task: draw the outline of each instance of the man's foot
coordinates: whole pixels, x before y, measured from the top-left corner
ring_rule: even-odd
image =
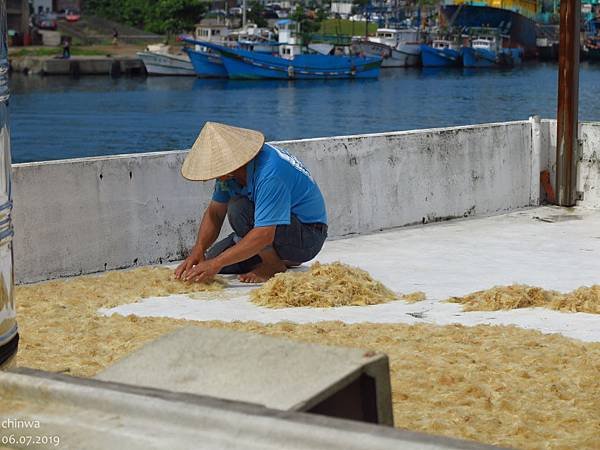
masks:
[[[262,263],[255,268],[251,271],[245,274],[240,275],[239,278],[240,281],[246,283],[259,283],[264,282],[268,280],[276,274],[284,272],[288,269],[285,264],[277,265],[273,265]]]

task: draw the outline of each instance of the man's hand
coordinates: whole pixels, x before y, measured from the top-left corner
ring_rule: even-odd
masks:
[[[181,279],[183,275],[195,265],[205,260],[203,250],[198,250],[194,248],[191,253],[176,269],[174,274],[176,279]]]
[[[198,282],[205,282],[209,280],[217,274],[223,267],[214,259],[210,259],[203,261],[199,262],[195,265],[189,269],[185,271],[182,275],[183,281]]]

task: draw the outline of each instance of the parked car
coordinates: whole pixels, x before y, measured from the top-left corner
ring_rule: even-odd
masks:
[[[69,22],[76,22],[80,20],[81,16],[80,12],[78,10],[75,9],[66,11],[65,15],[65,19]]]
[[[44,14],[34,16],[33,21],[33,25],[39,29],[48,30],[57,30],[57,21],[55,15]]]

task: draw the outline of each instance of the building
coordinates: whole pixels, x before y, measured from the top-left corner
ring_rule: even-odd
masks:
[[[53,11],[53,0],[33,0],[31,4],[32,4],[32,10],[34,14],[38,14],[47,13]]]
[[[352,9],[352,2],[348,1],[339,1],[335,2],[331,2],[331,12],[334,14],[338,14],[342,17],[347,17],[351,15]]]
[[[7,26],[8,30],[21,34],[28,30],[29,12],[29,5],[27,0],[6,0],[7,18]]]

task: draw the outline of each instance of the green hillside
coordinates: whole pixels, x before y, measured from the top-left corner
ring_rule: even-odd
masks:
[[[365,22],[336,19],[328,19],[321,22],[321,27],[318,33],[325,35],[338,35],[359,36],[365,34]],[[370,21],[368,28],[370,34],[374,34],[378,27],[376,23],[371,23]]]

